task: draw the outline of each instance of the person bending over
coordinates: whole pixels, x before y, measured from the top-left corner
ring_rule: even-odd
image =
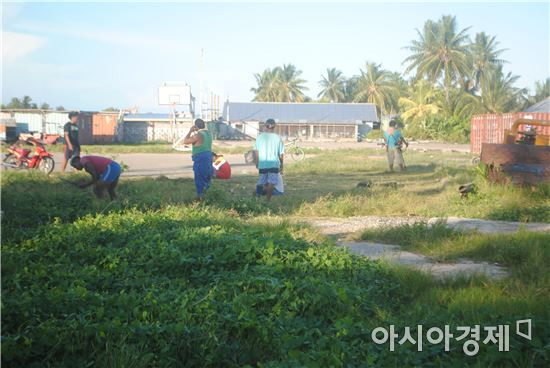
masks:
[[[94,185],[94,193],[98,198],[102,198],[105,189],[107,189],[111,200],[116,200],[116,189],[121,172],[121,166],[116,162],[108,158],[97,156],[83,156],[82,158],[78,156],[74,156],[70,161],[70,165],[77,170],[84,170],[92,176],[90,181],[79,184],[79,188],[85,188],[91,185]]]
[[[231,177],[231,167],[228,161],[226,160],[222,154],[213,153],[213,167],[215,172],[216,178],[224,180],[230,179]]]

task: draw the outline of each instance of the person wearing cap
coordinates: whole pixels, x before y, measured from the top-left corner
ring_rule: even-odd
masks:
[[[269,202],[271,199],[272,195],[282,195],[284,192],[284,188],[282,176],[283,172],[284,145],[280,137],[274,131],[276,123],[273,119],[268,119],[265,124],[266,131],[262,133],[257,137],[254,148],[256,166],[259,171],[259,178],[256,187],[255,196],[260,196],[265,195]]]
[[[81,188],[85,188],[91,185],[94,185],[94,192],[98,198],[102,198],[106,188],[112,201],[116,199],[116,194],[115,190],[122,170],[120,165],[116,162],[108,158],[99,156],[83,156],[82,158],[78,156],[73,156],[70,161],[70,165],[74,168],[79,171],[83,169],[92,176],[90,182],[85,182],[78,185]]]
[[[64,161],[62,167],[62,172],[66,172],[65,171],[67,164],[72,157],[80,155],[80,146],[78,134],[79,130],[77,122],[78,122],[78,113],[73,111],[68,114],[69,120],[71,120],[64,125],[64,138],[65,142],[64,149]]]
[[[213,174],[212,143],[212,137],[209,131],[205,129],[206,125],[202,119],[196,119],[189,132],[184,139],[183,144],[192,144],[192,154],[194,178],[196,188],[197,198],[201,201],[206,191],[209,188]]]

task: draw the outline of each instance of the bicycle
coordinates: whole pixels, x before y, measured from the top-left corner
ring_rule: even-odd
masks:
[[[285,150],[287,154],[290,154],[291,158],[295,161],[302,161],[305,157],[305,153],[303,149],[297,145],[298,138],[296,138],[292,140],[285,144]]]

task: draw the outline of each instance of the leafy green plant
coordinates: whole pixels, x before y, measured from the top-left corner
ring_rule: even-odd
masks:
[[[501,261],[513,270],[509,279],[498,282],[479,279],[439,284],[426,275],[352,256],[306,226],[296,226],[287,221],[288,215],[349,215],[433,210],[435,202],[440,213],[479,213],[486,216],[517,216],[531,220],[548,217],[547,192],[481,184],[482,195],[457,201],[444,186],[431,202],[422,191],[434,180],[438,186],[444,178],[473,174],[459,166],[438,168],[451,157],[414,156],[411,179],[405,174],[391,174],[407,185],[397,190],[376,185],[369,191],[349,190],[345,187],[380,169],[378,162],[366,168],[363,157],[344,151],[327,153],[327,161],[290,165],[284,176],[290,191],[270,204],[251,197],[254,178],[234,178],[235,191],[225,182],[215,182],[202,204],[194,203],[193,179],[150,178],[122,181],[119,190],[121,200],[107,207],[107,201],[96,200],[90,192],[77,190],[56,178],[32,173],[8,173],[2,176],[2,362],[7,366],[49,366],[170,367],[179,365],[224,366],[422,366],[507,365],[510,356],[525,366],[542,366],[547,358],[548,318],[547,237],[523,233],[513,238],[464,237],[438,225],[431,231],[419,225],[390,235],[372,234],[413,248],[425,244],[439,259],[466,257]],[[458,346],[446,354],[441,346],[433,346],[421,353],[405,344],[393,353],[369,340],[372,328],[395,323],[397,329],[418,324],[429,326],[513,323],[522,318],[533,318],[535,339],[531,342],[512,338],[510,355],[503,355],[491,347],[483,347],[475,359],[465,357]],[[328,188],[335,194],[310,201]],[[357,174],[342,174],[347,170],[355,170]],[[333,179],[328,172],[339,173]],[[301,183],[307,188],[298,192]]]

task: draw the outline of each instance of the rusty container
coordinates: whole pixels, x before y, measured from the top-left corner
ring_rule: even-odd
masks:
[[[93,142],[100,144],[111,143],[115,142],[116,134],[116,130],[118,122],[118,113],[101,112],[97,113],[94,113],[92,117],[92,134]]]
[[[84,145],[93,144],[92,126],[92,122],[93,112],[86,112],[80,111],[78,115],[79,139],[79,144]]]
[[[471,153],[480,155],[481,149],[483,143],[505,143],[505,131],[510,130],[513,124],[517,119],[522,118],[534,120],[545,120],[550,121],[550,113],[538,113],[521,112],[517,113],[495,114],[485,114],[473,115],[471,119],[470,148]],[[550,135],[550,127],[546,126],[544,127],[535,127],[538,136],[546,135]],[[520,125],[520,130],[523,128]]]

